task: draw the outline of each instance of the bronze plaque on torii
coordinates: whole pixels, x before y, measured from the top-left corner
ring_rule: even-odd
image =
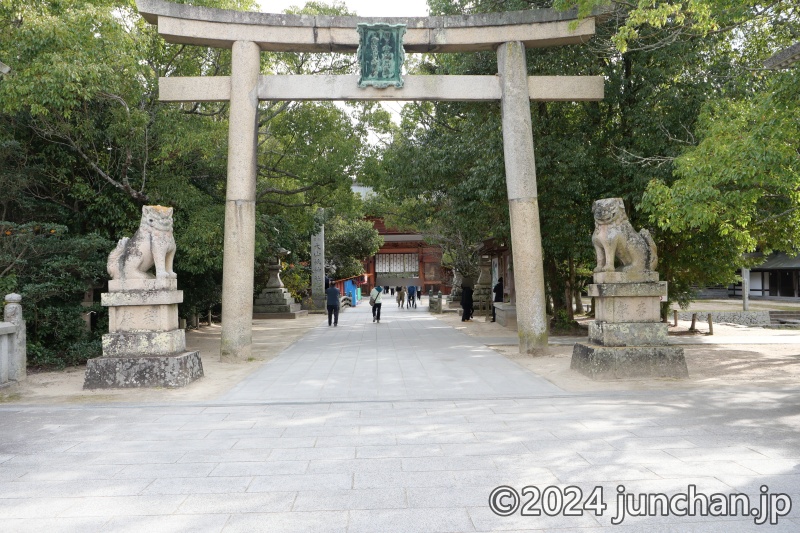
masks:
[[[401,73],[404,60],[403,37],[406,31],[406,24],[371,24],[359,23],[357,29],[360,37],[357,55],[360,68],[360,75],[358,86],[364,88],[370,86],[382,89],[391,86],[402,88],[404,83]]]

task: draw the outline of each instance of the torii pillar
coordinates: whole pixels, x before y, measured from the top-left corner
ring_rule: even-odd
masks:
[[[254,280],[257,157],[258,84],[260,71],[260,48],[255,42],[235,41],[232,47],[232,70],[230,80],[230,106],[224,242],[223,254],[221,360],[230,362],[246,360],[252,356],[252,327]]]
[[[530,104],[525,48],[522,42],[507,42],[498,46],[498,70],[502,92],[501,109],[507,192],[509,205],[512,250],[517,311],[518,321],[518,331],[521,353],[531,353],[546,347],[548,343],[548,329],[546,312],[541,236]]]

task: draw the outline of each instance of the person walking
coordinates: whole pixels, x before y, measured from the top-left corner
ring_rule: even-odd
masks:
[[[398,307],[403,308],[405,305],[405,288],[401,286],[398,286],[396,294],[397,294],[396,298],[397,304],[398,302]]]
[[[472,286],[465,285],[461,284],[462,291],[460,303],[463,310],[462,317],[462,322],[470,321],[472,320],[473,304],[473,290]]]
[[[327,299],[328,322],[330,328],[333,318],[333,325],[334,327],[338,326],[338,318],[340,307],[340,291],[336,286],[331,284],[325,291]]]
[[[417,289],[416,291],[416,286],[412,285],[409,285],[407,289],[408,297],[408,308],[412,307],[416,308],[416,295]]]
[[[493,300],[494,303],[503,303],[503,290],[504,292],[503,283],[503,278],[499,277],[497,282],[493,288],[494,297]],[[494,304],[492,307],[492,322],[496,322],[496,307]]]
[[[377,286],[371,291],[370,296],[370,301],[372,308],[373,322],[380,323],[380,313],[381,311],[383,287]]]

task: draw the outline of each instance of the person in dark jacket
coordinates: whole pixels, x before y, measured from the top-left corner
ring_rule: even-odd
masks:
[[[408,301],[408,306],[409,310],[412,306],[415,308],[417,307],[416,302],[416,297],[417,289],[415,285],[410,285],[407,287]]]
[[[330,327],[333,317],[333,326],[338,326],[338,317],[340,306],[340,290],[333,285],[330,285],[328,289],[325,291],[327,299],[328,322]]]
[[[462,318],[462,322],[471,321],[472,317],[473,307],[473,289],[471,286],[461,285],[462,291],[460,303],[463,310]]]
[[[383,287],[377,286],[370,292],[370,301],[372,308],[373,322],[380,323],[380,316],[382,303],[382,299]]]
[[[499,303],[503,303],[503,293],[504,289],[503,284],[503,277],[499,277],[497,284],[493,288],[494,297],[492,302]],[[496,308],[493,304],[492,313],[492,322],[496,322]]]

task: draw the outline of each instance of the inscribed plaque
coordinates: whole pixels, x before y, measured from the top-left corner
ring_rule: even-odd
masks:
[[[406,31],[406,25],[376,24],[359,23],[358,28],[360,39],[357,55],[360,67],[359,87],[373,86],[377,88],[385,88],[389,86],[402,87],[404,83],[401,74],[402,67],[404,60],[403,37]]]

